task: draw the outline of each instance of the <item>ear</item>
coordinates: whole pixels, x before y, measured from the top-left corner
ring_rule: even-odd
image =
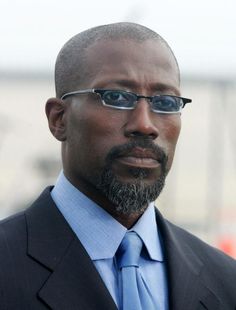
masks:
[[[47,116],[48,122],[49,127],[51,132],[56,139],[60,141],[65,141],[66,139],[66,120],[65,122],[66,114],[66,107],[64,103],[61,99],[55,98],[51,98],[46,101],[45,111]]]

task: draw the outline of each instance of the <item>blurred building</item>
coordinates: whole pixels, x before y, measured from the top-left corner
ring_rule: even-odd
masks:
[[[235,119],[236,111],[236,81],[205,79],[193,77],[185,77],[182,82],[182,95],[193,99],[193,103],[187,105],[182,114],[182,131],[177,148],[176,155],[172,169],[167,179],[167,186],[156,203],[167,218],[192,232],[213,245],[219,247],[236,258],[236,123]],[[47,185],[53,184],[61,168],[60,155],[60,145],[49,132],[44,111],[44,105],[48,97],[54,96],[53,76],[41,75],[27,74],[3,74],[0,78],[0,178],[0,219],[20,209],[27,207]]]

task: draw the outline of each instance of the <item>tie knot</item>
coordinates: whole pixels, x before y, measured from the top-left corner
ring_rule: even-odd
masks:
[[[120,268],[133,266],[137,267],[139,266],[139,262],[140,254],[142,249],[142,245],[143,245],[142,241],[139,237],[135,232],[128,232],[123,239],[118,249],[117,254],[117,259],[118,267]]]

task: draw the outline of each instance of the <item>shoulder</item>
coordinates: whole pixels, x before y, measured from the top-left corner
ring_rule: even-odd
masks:
[[[175,252],[182,253],[183,257],[186,261],[193,262],[195,259],[203,264],[207,273],[212,275],[218,277],[219,274],[223,274],[230,279],[234,279],[233,282],[235,282],[236,276],[236,260],[229,256],[224,253],[218,249],[208,244],[199,238],[182,228],[174,224],[163,218],[161,214],[157,210],[157,223],[160,228],[160,231],[164,241],[164,249],[166,246],[170,249],[177,251]]]
[[[198,258],[198,259],[204,266],[205,273],[205,277],[217,278],[222,281],[222,279],[226,280],[229,284],[236,283],[236,260],[233,258],[227,255],[218,249],[208,244],[199,238],[183,229],[167,221],[165,221],[174,238],[176,246],[190,259],[194,256]]]
[[[19,212],[0,221],[0,259],[3,259],[2,254],[5,258],[9,252],[14,253],[21,253],[26,246],[27,242],[27,214],[29,213],[33,215],[37,212],[38,206],[46,204],[46,200],[50,201],[50,188],[46,188],[35,202],[28,208],[23,211]]]
[[[19,239],[23,240],[26,233],[25,216],[25,212],[23,211],[0,221],[0,248],[4,246],[4,244],[7,248],[9,245],[10,240],[13,240],[16,244]]]
[[[236,261],[232,258],[213,246],[210,245],[206,242],[197,237],[191,233],[180,227],[168,221],[167,220],[167,224],[174,233],[174,234],[179,241],[182,241],[185,246],[190,248],[202,258],[207,257],[211,257],[217,261],[220,259],[226,260],[228,262],[232,262],[236,267]]]
[[[48,277],[49,271],[36,261],[29,253],[29,243],[33,237],[29,235],[29,217],[35,219],[34,224],[37,223],[45,230],[45,228],[42,222],[42,217],[47,218],[46,211],[42,211],[43,215],[40,219],[36,214],[40,214],[39,210],[43,210],[46,205],[50,206],[50,190],[46,189],[34,203],[27,209],[5,219],[0,221],[0,289],[1,309],[18,309],[20,304],[25,310],[31,303],[35,305],[34,310],[37,306],[37,299],[34,298],[38,290],[42,285],[47,277]],[[38,238],[36,247],[40,246],[40,238]]]

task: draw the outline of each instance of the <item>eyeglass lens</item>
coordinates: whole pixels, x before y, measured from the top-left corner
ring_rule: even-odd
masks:
[[[130,109],[134,108],[136,103],[138,99],[138,96],[134,93],[117,90],[118,91],[110,90],[104,90],[106,91],[99,92],[105,104],[116,107],[117,108],[126,108]],[[160,95],[162,96],[156,96],[152,97],[151,103],[151,107],[153,111],[174,112],[179,112],[183,106],[183,101],[182,99],[178,97],[165,95]]]

